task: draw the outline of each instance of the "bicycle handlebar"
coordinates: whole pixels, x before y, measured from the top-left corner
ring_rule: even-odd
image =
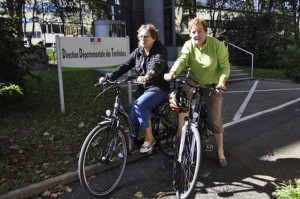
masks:
[[[225,91],[227,91],[227,89],[217,88],[216,86],[218,85],[214,83],[206,84],[199,84],[195,85],[195,86],[188,83],[187,81],[175,78],[176,79],[171,80],[174,81],[175,85],[175,88],[179,87],[185,84],[187,84],[191,87],[199,89],[211,89],[216,90],[214,89]]]
[[[130,82],[135,84],[139,84],[141,83],[137,82],[136,78],[132,76],[128,76],[128,77],[122,80],[116,80],[112,81],[107,78],[101,83],[99,82],[95,84],[94,85],[94,86],[98,86],[103,85],[103,89],[102,92],[101,92],[95,97],[94,101],[100,96],[106,92],[108,90],[114,87],[114,88],[118,89],[118,86],[123,83],[126,82]],[[107,84],[109,84],[109,86],[107,87],[104,86]]]
[[[117,84],[115,85],[121,84],[127,81],[127,82],[131,82],[135,83],[136,82],[136,78],[132,76],[129,76],[125,79],[120,81],[119,79],[119,81],[117,80],[112,81],[107,78],[101,83],[99,82],[93,85],[95,86],[104,85],[108,83],[109,84]]]

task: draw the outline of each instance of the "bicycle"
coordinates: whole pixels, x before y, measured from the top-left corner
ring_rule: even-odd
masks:
[[[188,116],[184,120],[184,126],[182,127],[182,131],[177,140],[176,143],[173,167],[173,186],[175,191],[178,198],[183,199],[187,198],[193,191],[200,168],[202,156],[202,149],[205,149],[207,151],[212,151],[214,146],[208,143],[209,137],[213,135],[211,131],[208,130],[207,122],[206,107],[205,101],[203,96],[202,89],[216,89],[216,84],[209,84],[207,85],[200,85],[192,86],[195,88],[192,97],[192,99],[189,105],[189,112]],[[175,83],[174,89],[181,90],[183,86],[186,82],[178,79],[174,81]]]
[[[102,90],[95,99],[111,89],[115,88],[115,98],[112,110],[106,110],[106,116],[103,116],[103,121],[99,122],[93,130],[87,136],[82,146],[79,157],[78,167],[79,179],[85,191],[94,196],[105,196],[112,192],[117,186],[121,180],[125,170],[128,156],[128,144],[127,129],[134,135],[136,135],[133,128],[129,115],[122,105],[121,100],[121,84],[127,81],[132,82],[133,77],[129,77],[121,81],[112,81],[106,80],[103,84],[103,86],[110,85]],[[155,149],[159,148],[164,154],[172,157],[174,154],[174,148],[173,141],[177,127],[177,114],[175,120],[173,120],[175,115],[168,107],[167,100],[153,109],[152,113],[153,133],[156,140]],[[134,142],[139,148],[143,142],[141,137],[133,137]]]

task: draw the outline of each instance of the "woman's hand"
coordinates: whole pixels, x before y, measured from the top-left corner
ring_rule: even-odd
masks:
[[[137,81],[137,83],[142,84],[146,84],[150,78],[148,77],[150,76],[146,75],[144,76],[138,76]]]
[[[176,78],[176,73],[172,71],[173,72],[171,72],[164,74],[164,79],[169,82],[170,81]]]

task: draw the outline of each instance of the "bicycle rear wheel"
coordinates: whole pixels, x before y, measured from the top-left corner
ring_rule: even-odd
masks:
[[[127,144],[125,135],[122,129],[116,130],[111,128],[110,124],[102,126],[98,126],[93,129],[86,138],[82,146],[79,158],[78,169],[79,178],[82,185],[85,190],[90,194],[98,196],[103,196],[108,194],[113,191],[120,181],[123,175],[126,166],[127,158]]]
[[[163,108],[162,117],[160,117],[159,130],[159,135],[158,133],[159,139],[159,146],[163,154],[167,155],[165,156],[173,157],[174,155],[175,148],[174,145],[174,138],[176,134],[177,128],[177,113],[173,112],[169,107],[169,106],[166,105],[161,108]]]
[[[174,189],[178,198],[183,199],[187,198],[193,191],[197,178],[200,169],[201,157],[201,142],[199,134],[197,130],[193,131],[187,131],[183,149],[181,162],[178,161],[178,155],[181,136],[179,138],[176,144],[176,149],[174,157],[173,170],[173,183]]]

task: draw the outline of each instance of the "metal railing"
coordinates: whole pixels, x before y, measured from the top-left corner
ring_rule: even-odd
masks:
[[[253,74],[254,60],[254,54],[246,50],[231,43],[227,42],[225,42],[226,44],[234,47],[238,49],[251,55],[251,78],[253,78]]]

